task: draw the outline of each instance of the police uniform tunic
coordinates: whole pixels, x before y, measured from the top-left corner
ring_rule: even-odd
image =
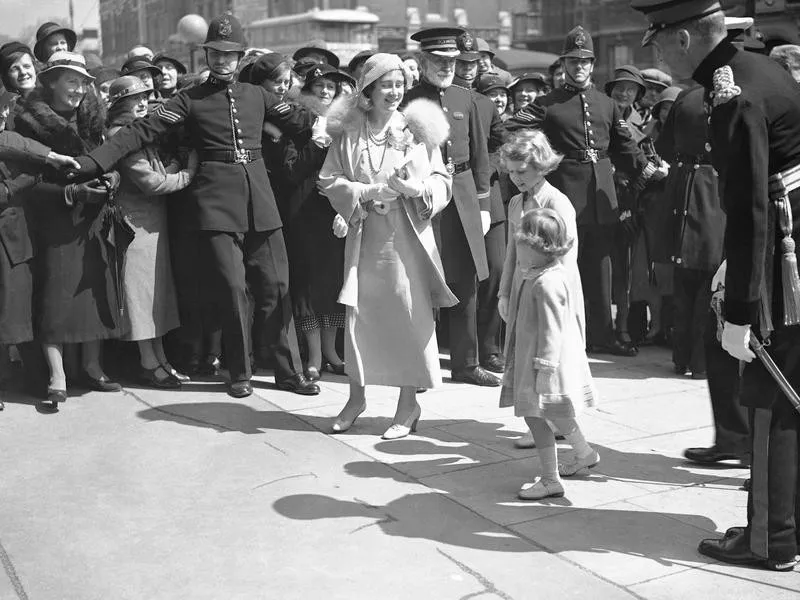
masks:
[[[547,177],[548,181],[568,197],[575,207],[578,227],[579,266],[588,304],[587,326],[587,338],[590,345],[609,345],[613,339],[611,311],[611,256],[619,209],[613,178],[614,168],[628,175],[630,180],[634,180],[641,175],[647,165],[647,159],[632,137],[627,124],[616,105],[610,98],[593,86],[581,89],[568,84],[536,101],[546,112],[541,126],[556,151],[564,155],[564,159],[557,170]]]
[[[406,94],[404,104],[418,98],[426,98],[440,105],[447,116],[450,126],[450,137],[442,148],[443,161],[453,176],[452,201],[442,212],[438,222],[440,251],[448,285],[459,299],[458,305],[449,309],[451,362],[453,371],[464,370],[478,365],[477,316],[477,280],[487,279],[489,272],[480,213],[490,209],[489,185],[490,169],[487,145],[488,132],[484,131],[475,98],[470,90],[454,85],[440,89],[423,80]]]
[[[248,308],[247,289],[254,295],[256,329],[266,335],[277,331],[280,338],[269,345],[276,345],[276,379],[290,377],[301,369],[288,292],[288,267],[279,214],[261,153],[261,134],[265,122],[272,122],[290,135],[308,131],[312,119],[307,112],[295,110],[263,88],[240,82],[229,82],[210,77],[205,83],[177,95],[163,104],[152,114],[129,125],[89,156],[104,170],[108,170],[120,159],[143,146],[154,143],[163,135],[181,126],[185,129],[192,147],[199,152],[200,162],[196,176],[185,192],[187,228],[199,231],[200,258],[208,263],[207,287],[220,310],[226,354],[232,382],[250,379]]]
[[[768,298],[774,330],[770,337],[769,353],[795,389],[800,388],[800,326],[783,326],[782,290],[780,282],[780,234],[771,224],[768,178],[800,163],[800,95],[792,78],[776,64],[766,57],[738,50],[728,41],[722,41],[700,64],[692,77],[706,89],[712,138],[708,150],[719,173],[720,193],[727,216],[724,248],[727,261],[725,289],[725,319],[737,325],[751,324],[753,335],[760,335],[767,324],[760,303],[763,294]],[[798,455],[800,448],[800,418],[759,361],[754,360],[743,371],[741,403],[752,408],[753,453],[752,486],[748,503],[748,526],[746,530],[752,553],[776,561],[791,561],[797,553]],[[722,67],[729,67],[733,81],[726,94],[712,93],[715,73]],[[798,189],[787,196],[794,215],[800,215],[800,193]],[[796,217],[792,234],[796,244],[800,242]],[[778,248],[773,259],[770,249]]]

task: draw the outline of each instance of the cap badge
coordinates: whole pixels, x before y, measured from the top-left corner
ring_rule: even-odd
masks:
[[[232,33],[232,26],[230,21],[226,18],[221,21],[218,29],[218,33],[219,37],[224,38],[229,38]]]
[[[311,78],[313,79],[318,78],[322,76],[322,72],[319,68],[315,68],[311,73]]]
[[[576,47],[581,48],[585,47],[587,41],[585,34],[583,30],[579,30],[575,35],[574,44]]]
[[[465,32],[460,36],[460,40],[464,51],[473,51],[475,46],[474,39],[470,32]]]

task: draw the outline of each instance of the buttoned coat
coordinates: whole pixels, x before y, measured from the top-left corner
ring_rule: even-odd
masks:
[[[407,92],[404,101],[404,105],[417,98],[427,98],[441,106],[447,116],[450,126],[450,137],[442,148],[442,157],[445,164],[469,163],[470,169],[453,174],[452,197],[471,256],[463,256],[461,252],[452,251],[460,233],[441,223],[441,252],[445,273],[449,281],[462,278],[465,273],[474,271],[480,281],[489,275],[480,211],[490,211],[490,168],[487,142],[488,134],[483,127],[477,102],[471,91],[460,86],[452,85],[445,89],[437,88],[424,80]]]
[[[578,225],[613,224],[618,221],[619,206],[615,190],[613,176],[614,168],[627,175],[631,181],[639,176],[647,164],[645,156],[632,137],[628,126],[615,103],[606,95],[593,86],[580,90],[571,86],[564,86],[553,91],[536,102],[546,110],[542,128],[555,149],[565,157],[558,169],[548,176],[548,180],[571,200],[576,209]],[[584,158],[588,150],[596,151],[599,157],[596,163]]]

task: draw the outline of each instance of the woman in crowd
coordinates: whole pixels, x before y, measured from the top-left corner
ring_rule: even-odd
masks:
[[[549,87],[544,76],[538,73],[525,73],[516,79],[510,84],[509,89],[514,104],[513,111],[517,112],[531,104],[533,104],[537,97],[547,94],[549,91]]]
[[[121,179],[117,200],[134,232],[134,239],[127,249],[122,274],[125,316],[123,340],[138,342],[141,369],[140,382],[150,387],[172,389],[180,387],[181,380],[189,380],[171,366],[165,354],[161,339],[164,334],[179,326],[178,308],[171,266],[167,226],[166,195],[184,188],[191,182],[196,166],[196,161],[184,170],[176,159],[165,164],[157,148],[149,147],[125,157],[119,166]],[[114,81],[110,89],[110,107],[107,120],[109,138],[122,127],[147,115],[147,101],[152,89],[139,79],[132,76],[124,76]]]
[[[114,189],[117,177],[107,176],[107,181],[83,184],[67,184],[62,173],[48,168],[42,175],[43,181],[31,189],[28,196],[37,240],[37,256],[35,276],[34,330],[37,339],[43,344],[50,372],[47,400],[55,405],[66,400],[67,383],[63,362],[63,344],[81,343],[83,368],[88,386],[99,391],[118,391],[121,387],[106,376],[101,365],[101,340],[119,336],[119,312],[109,254],[104,247],[101,206],[108,198],[107,188]],[[84,155],[102,143],[104,128],[104,110],[94,93],[87,93],[92,81],[82,56],[69,52],[55,52],[39,76],[42,87],[31,93],[17,109],[14,129],[21,134],[47,145],[59,153],[75,156]]]
[[[37,75],[33,53],[29,47],[19,42],[9,42],[0,47],[0,79],[6,90],[15,93],[24,98],[36,87]]]
[[[25,209],[24,192],[36,184],[38,176],[23,171],[23,167],[41,168],[47,165],[57,168],[63,165],[74,167],[77,163],[70,158],[58,155],[42,144],[4,130],[16,95],[6,90],[0,93],[0,386],[10,374],[10,361],[9,350],[11,345],[16,345],[25,363],[39,363],[35,358],[36,350],[30,342],[33,338],[32,313],[32,294],[33,290],[32,269],[34,250]],[[26,375],[35,376],[31,364],[26,364]],[[34,392],[41,382],[33,382]],[[4,407],[0,399],[0,410]]]
[[[290,276],[290,289],[297,324],[304,336],[308,351],[308,357],[305,376],[312,381],[320,380],[320,371],[323,367],[337,374],[344,374],[344,364],[336,349],[336,332],[344,327],[345,309],[337,300],[343,281],[344,241],[333,234],[332,226],[337,213],[320,193],[317,187],[318,174],[329,151],[308,140],[288,144],[284,156],[284,168],[292,190],[285,210],[284,233],[289,254]],[[353,79],[331,66],[322,64],[308,72],[298,101],[317,115],[324,116],[334,100],[341,92],[341,83]]]
[[[415,108],[428,121],[410,138],[412,105],[403,114],[397,110],[412,81],[399,56],[380,53],[368,59],[358,83],[356,104],[345,118],[320,173],[320,186],[336,210],[349,225],[345,253],[345,280],[339,299],[346,306],[347,318],[345,344],[346,371],[350,379],[350,398],[332,426],[333,433],[345,432],[366,408],[365,384],[400,386],[400,396],[391,427],[384,433],[384,439],[402,438],[415,429],[422,410],[416,400],[416,388],[431,388],[442,384],[433,312],[438,308],[456,305],[457,299],[446,285],[430,219],[445,207],[450,197],[452,180],[443,164],[438,145],[446,139],[447,130],[441,109],[429,102]]]
[[[108,108],[110,103],[109,96],[109,89],[114,80],[120,77],[119,71],[115,69],[107,67],[99,67],[90,70],[90,74],[95,78],[93,84],[98,95],[106,108]]]
[[[161,97],[158,91],[160,87],[162,78],[162,73],[161,69],[157,67],[147,58],[143,56],[135,56],[127,60],[121,67],[120,72],[122,76],[131,75],[140,79],[144,84],[149,86],[151,90],[148,100],[150,110],[154,110],[161,102]]]
[[[153,62],[154,66],[159,69],[161,73],[160,83],[158,91],[162,99],[168,99],[172,97],[177,93],[179,77],[186,74],[187,70],[181,61],[163,53],[159,53],[154,57]]]
[[[498,307],[502,318],[508,323],[508,315],[516,310],[513,304],[518,296],[521,283],[516,270],[516,236],[519,231],[523,214],[537,208],[547,208],[555,210],[565,223],[568,236],[576,240],[567,253],[559,259],[564,263],[570,285],[570,292],[574,300],[575,317],[580,324],[581,333],[585,338],[585,318],[582,285],[577,261],[578,253],[576,212],[571,201],[545,179],[546,175],[556,169],[560,161],[544,133],[537,129],[523,129],[515,134],[499,151],[500,161],[513,184],[520,192],[511,198],[508,207],[508,245],[499,294],[500,300]],[[515,441],[515,446],[522,449],[536,447],[530,431]]]

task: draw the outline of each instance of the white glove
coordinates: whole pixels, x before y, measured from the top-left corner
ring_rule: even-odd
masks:
[[[499,314],[504,322],[507,322],[508,318],[508,296],[500,296],[498,300],[498,310]]]
[[[752,361],[755,355],[749,348],[749,344],[751,333],[749,325],[736,325],[726,321],[724,325],[721,343],[724,350],[728,352],[733,357],[739,360],[748,362]]]
[[[395,169],[394,173],[388,178],[388,185],[394,190],[408,198],[415,198],[422,197],[425,191],[425,186],[421,180],[408,177],[407,171],[404,167],[400,169]]]
[[[361,203],[374,202],[379,202],[396,199],[399,195],[399,193],[392,189],[386,184],[381,183],[371,184],[364,187],[361,193]]]
[[[719,267],[716,272],[712,279],[711,286],[711,291],[716,292],[720,286],[724,289],[725,283],[727,265],[727,261],[725,259]]]
[[[491,216],[489,211],[480,211],[482,230],[484,236],[487,234],[491,226]]]
[[[334,218],[332,225],[332,230],[336,238],[342,238],[346,237],[349,228],[347,223],[345,219],[338,213]]]
[[[312,126],[312,133],[311,138],[319,147],[324,148],[328,147],[333,139],[327,133],[327,118],[319,115]]]

